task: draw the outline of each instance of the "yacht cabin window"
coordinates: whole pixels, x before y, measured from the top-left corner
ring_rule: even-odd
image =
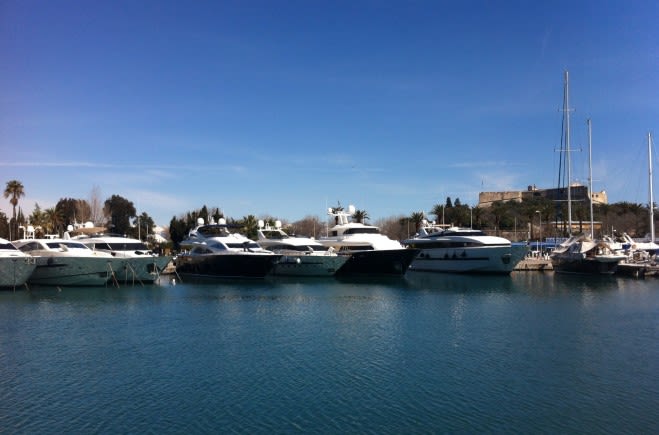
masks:
[[[37,242],[31,242],[27,244],[20,247],[20,251],[26,252],[43,249],[41,245]]]
[[[67,248],[78,249],[87,249],[89,248],[85,245],[81,243],[71,242],[48,242],[47,245],[50,249],[60,249],[63,245]]]
[[[359,228],[350,228],[346,230],[345,230],[343,234],[379,234],[380,232],[378,228],[374,227],[361,227]]]

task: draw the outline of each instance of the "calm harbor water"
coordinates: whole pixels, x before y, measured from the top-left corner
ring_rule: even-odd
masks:
[[[551,273],[515,273],[505,277],[414,274],[401,279],[342,281],[332,279],[172,284],[168,281],[147,287],[38,289],[0,293],[0,433],[190,433],[209,432],[260,433],[466,433],[480,432],[561,433],[659,433],[659,280],[556,276]]]

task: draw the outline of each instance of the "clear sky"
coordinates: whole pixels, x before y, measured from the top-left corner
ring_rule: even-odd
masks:
[[[477,205],[479,191],[520,190],[529,186],[556,187],[561,129],[564,71],[569,70],[573,148],[573,180],[588,183],[587,118],[592,118],[594,190],[608,192],[609,201],[647,202],[647,134],[659,128],[659,1],[618,1],[275,1],[59,1],[0,0],[0,181],[21,180],[27,195],[19,203],[27,215],[37,202],[42,208],[52,207],[63,197],[87,199],[96,185],[104,200],[113,194],[122,195],[165,227],[172,217],[204,205],[220,207],[228,217],[269,216],[292,221],[314,214],[324,219],[326,207],[339,202],[367,210],[372,220],[430,209],[448,196],[465,204]],[[11,215],[9,200],[0,197],[0,209]]]

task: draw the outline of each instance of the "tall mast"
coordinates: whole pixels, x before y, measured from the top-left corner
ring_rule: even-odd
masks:
[[[567,180],[568,220],[568,234],[572,236],[572,219],[571,188],[571,182],[572,178],[571,169],[571,154],[570,131],[570,127],[569,86],[568,71],[565,71],[565,99],[566,133],[567,165]]]
[[[588,190],[590,209],[590,226],[591,236],[594,240],[595,237],[594,230],[593,205],[592,196],[592,134],[591,119],[589,118],[587,119],[588,131],[588,136],[589,158],[589,186]]]
[[[649,197],[650,205],[649,203],[650,211],[650,229],[651,241],[655,243],[655,234],[654,215],[653,192],[653,180],[652,157],[652,147],[651,145],[652,141],[650,132],[648,132],[648,144],[649,178]]]

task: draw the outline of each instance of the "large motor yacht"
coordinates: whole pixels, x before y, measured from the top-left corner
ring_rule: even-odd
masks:
[[[93,235],[81,235],[74,238],[84,244],[94,251],[106,252],[110,254],[117,260],[118,264],[115,273],[116,278],[120,281],[128,282],[132,281],[153,282],[158,279],[159,275],[171,260],[171,256],[161,255],[157,255],[146,246],[141,240],[109,234],[97,234]]]
[[[410,270],[417,271],[465,273],[497,273],[506,274],[511,272],[517,263],[522,260],[527,251],[527,247],[514,245],[507,239],[501,237],[489,236],[479,230],[453,227],[445,228],[424,221],[422,226],[414,238],[403,241],[403,245],[422,250],[410,265]]]
[[[376,275],[404,275],[410,264],[419,251],[418,249],[407,249],[398,242],[381,233],[378,227],[350,221],[351,217],[355,212],[354,206],[350,205],[347,212],[339,208],[328,208],[328,215],[334,217],[335,225],[328,231],[328,236],[319,238],[318,241],[325,246],[334,248],[340,255],[349,255],[350,259],[336,272],[338,276],[367,274]]]
[[[105,285],[114,277],[115,261],[111,254],[93,251],[83,244],[75,240],[58,238],[49,239],[23,239],[13,242],[21,251],[35,257],[36,268],[28,280],[28,284],[75,286],[86,286]]]
[[[176,270],[179,275],[187,275],[202,278],[262,278],[270,272],[281,256],[264,249],[257,243],[238,233],[231,233],[224,219],[220,219],[220,223],[213,223],[205,224],[201,217],[196,227],[190,231],[187,238],[180,243],[181,247],[190,251],[178,255],[176,259]]]
[[[342,255],[338,255],[332,247],[328,247],[311,238],[305,237],[294,237],[289,235],[281,229],[281,222],[276,220],[274,228],[260,219],[258,233],[258,242],[260,246],[282,256],[275,265],[272,274],[282,276],[333,276],[350,257]]]
[[[0,238],[0,288],[15,288],[24,285],[33,272],[36,266],[36,262],[33,257],[17,249],[10,241]]]

